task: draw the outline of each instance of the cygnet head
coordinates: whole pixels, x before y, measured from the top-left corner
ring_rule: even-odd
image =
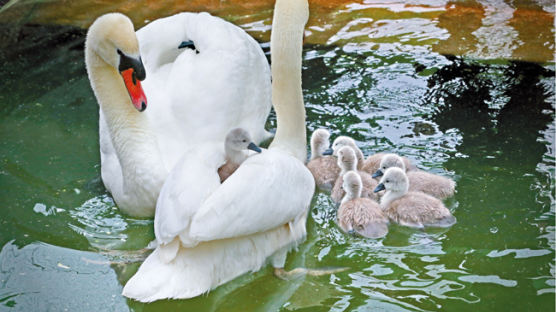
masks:
[[[109,13],[97,18],[88,30],[85,44],[86,50],[87,70],[90,72],[96,69],[89,66],[98,66],[99,64],[90,64],[90,60],[94,58],[93,54],[110,66],[118,70],[122,77],[133,104],[140,111],[146,110],[147,102],[142,88],[140,82],[146,78],[146,72],[141,59],[138,42],[133,25],[130,19],[124,15],[119,13]]]
[[[393,192],[403,194],[407,193],[409,185],[409,182],[404,170],[397,167],[392,167],[387,169],[381,179],[379,184],[377,186],[374,191],[375,193],[384,190]]]
[[[348,171],[343,177],[343,182],[342,187],[346,194],[347,200],[357,198],[361,197],[362,187],[362,180],[359,174],[355,171]]]
[[[348,146],[343,146],[338,150],[337,155],[337,163],[339,167],[340,167],[342,172],[341,174],[345,174],[348,171],[352,170],[356,170],[357,166],[357,158],[354,149]]]
[[[329,149],[330,141],[329,142],[330,134],[326,129],[318,129],[313,132],[311,139],[311,158],[314,159],[324,155],[332,155],[332,149]]]
[[[347,136],[338,136],[334,141],[332,145],[333,153],[333,155],[337,156],[340,149],[345,146],[348,146],[355,149],[357,146],[354,140],[351,138]]]
[[[230,151],[237,152],[242,151],[248,149],[255,151],[259,153],[263,151],[253,142],[249,133],[245,129],[241,128],[235,128],[230,131],[226,137],[225,141],[225,145],[226,151]]]
[[[382,176],[387,169],[390,168],[394,167],[402,169],[405,173],[406,170],[405,165],[401,157],[396,154],[387,154],[382,157],[380,164],[380,168],[371,176],[375,178]]]

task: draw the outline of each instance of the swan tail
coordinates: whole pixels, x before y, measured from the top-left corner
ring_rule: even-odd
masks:
[[[176,257],[178,250],[180,246],[180,241],[176,238],[174,238],[170,243],[166,244],[160,244],[159,247],[159,256],[161,261],[165,263],[169,263],[171,261]]]
[[[163,250],[166,246],[158,246],[152,254],[145,260],[136,273],[126,284],[122,293],[126,297],[143,302],[150,302],[162,299],[183,299],[195,297],[204,293],[245,273],[252,271],[258,271],[274,253],[288,248],[305,234],[304,222],[300,222],[295,232],[296,236],[292,237],[290,230],[282,226],[269,231],[248,236],[204,242],[192,248],[184,248],[178,240],[177,252],[174,258],[168,262],[164,262],[162,254],[166,252],[170,255],[171,250]]]
[[[142,302],[150,302],[162,299],[182,299],[195,297],[209,291],[211,287],[209,280],[203,274],[205,270],[195,270],[196,266],[192,265],[189,261],[187,253],[179,253],[172,261],[165,263],[161,254],[161,249],[159,246],[145,261],[140,267],[138,271],[126,284],[122,292],[123,296]]]

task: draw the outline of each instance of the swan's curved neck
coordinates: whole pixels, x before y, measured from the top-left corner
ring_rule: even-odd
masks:
[[[122,78],[114,67],[108,64],[88,46],[85,53],[88,75],[94,92],[100,107],[100,112],[105,118],[113,145],[121,165],[124,184],[122,189],[125,194],[140,192],[158,193],[167,173],[162,162],[155,135],[151,132],[148,121],[147,116],[135,109],[132,104]]]
[[[302,46],[305,23],[308,14],[307,1],[295,0],[276,0],[272,27],[271,40],[272,99],[272,103],[276,112],[277,120],[277,129],[275,137],[270,147],[279,147],[291,153],[302,162],[306,162],[306,137],[305,110],[301,85],[301,74]]]

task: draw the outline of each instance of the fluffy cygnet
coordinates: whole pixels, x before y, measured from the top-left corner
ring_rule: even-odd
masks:
[[[342,189],[343,181],[343,175],[349,171],[353,171],[357,170],[357,158],[355,150],[348,146],[343,146],[337,152],[338,161],[337,162],[341,170],[332,190],[331,197],[336,204],[341,202],[346,192]],[[357,171],[361,178],[362,182],[362,190],[361,197],[375,199],[373,200],[378,200],[377,194],[373,193],[373,189],[377,186],[378,182],[374,180],[370,174],[362,171]]]
[[[433,174],[420,170],[413,170],[406,172],[409,182],[409,191],[422,192],[440,199],[444,199],[454,195],[456,182],[448,178]],[[392,167],[396,167],[406,171],[406,166],[405,163],[401,157],[395,154],[387,154],[382,157],[379,169],[374,173],[372,177],[375,178],[382,176],[384,171]]]
[[[331,190],[340,172],[340,168],[338,167],[336,158],[334,156],[330,156],[333,151],[329,149],[330,141],[329,142],[330,134],[326,129],[318,129],[313,132],[311,139],[311,159],[307,165],[312,174],[315,179],[316,185],[321,189],[329,191]]]
[[[429,195],[419,192],[408,192],[409,182],[405,172],[401,168],[393,167],[386,170],[380,181],[380,184],[375,188],[375,192],[386,190],[386,192],[380,201],[380,205],[384,212],[391,220],[404,226],[422,228],[426,226],[443,227],[449,227],[455,223],[456,219],[440,200]]]
[[[388,232],[388,219],[383,213],[377,202],[367,198],[361,198],[362,182],[360,175],[355,171],[348,171],[343,177],[343,182],[342,187],[346,194],[337,212],[338,223],[341,228],[348,233],[355,232],[362,236],[372,238],[377,238],[384,237]]]
[[[356,168],[360,171],[364,171],[372,175],[380,168],[380,163],[384,155],[388,155],[385,153],[377,153],[372,155],[365,159],[362,152],[353,139],[347,136],[338,136],[334,141],[332,146],[335,157],[339,149],[344,146],[349,146],[353,148],[356,154],[358,162],[358,167]],[[416,168],[407,157],[402,157],[405,167],[408,171],[416,169]]]
[[[248,155],[247,149],[260,153],[261,149],[253,142],[248,132],[242,128],[233,128],[227,135],[225,139],[225,148],[226,162],[217,170],[220,177],[220,181],[223,182],[236,171],[244,160],[247,159]]]
[[[357,169],[360,170],[364,165],[365,160],[362,152],[355,142],[351,137],[345,136],[338,136],[334,141],[332,145],[333,153],[334,156],[337,156],[339,151],[342,147],[348,146],[352,148],[354,150],[357,160]]]

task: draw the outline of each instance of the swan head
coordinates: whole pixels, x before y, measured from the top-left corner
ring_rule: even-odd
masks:
[[[352,170],[356,170],[357,164],[357,158],[355,152],[351,147],[347,146],[343,146],[338,150],[337,155],[337,163],[343,172],[346,172]]]
[[[349,198],[357,198],[361,196],[362,188],[362,180],[359,174],[355,171],[348,171],[343,177],[343,182],[342,187],[345,192],[346,192],[346,196]]]
[[[146,78],[146,72],[140,56],[139,46],[132,21],[126,16],[119,13],[110,13],[97,18],[88,30],[86,42],[86,51],[94,53],[108,65],[118,70],[122,78],[131,100],[132,104],[140,111],[146,110],[147,100],[140,82]]]
[[[348,146],[354,149],[358,147],[357,146],[355,142],[356,141],[351,138],[347,136],[338,136],[334,141],[332,145],[333,153],[334,156],[338,156],[338,153],[341,148],[345,146]]]
[[[311,139],[311,151],[312,155],[311,155],[313,159],[319,157],[323,155],[332,155],[333,152],[332,149],[329,149],[330,141],[329,142],[330,134],[326,129],[318,129],[313,132]]]
[[[387,154],[383,156],[381,160],[379,169],[371,176],[374,178],[381,177],[388,168],[396,167],[401,169],[405,172],[406,170],[405,165],[401,157],[395,154]]]
[[[251,135],[250,137],[249,132],[242,128],[233,128],[228,134],[225,139],[225,144],[226,150],[230,150],[236,152],[242,151],[248,149],[260,153],[263,151],[252,141]]]
[[[391,167],[385,171],[381,179],[379,184],[377,186],[374,191],[375,193],[383,190],[390,191],[397,193],[401,193],[403,194],[407,192],[409,186],[409,182],[404,170],[400,168],[396,167]]]

